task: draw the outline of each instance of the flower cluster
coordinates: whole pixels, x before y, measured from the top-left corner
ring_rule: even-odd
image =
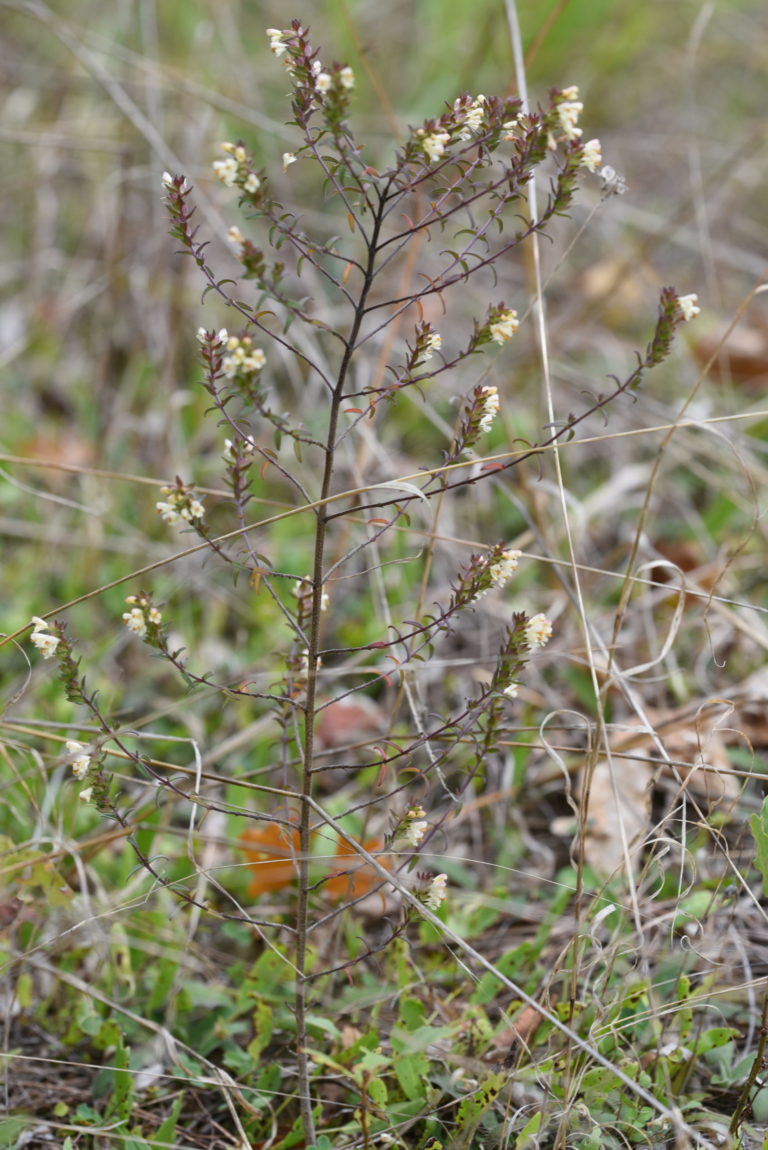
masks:
[[[125,601],[131,609],[123,613],[122,619],[128,629],[141,638],[146,638],[148,634],[155,633],[161,624],[162,618],[161,612],[153,606],[150,599],[145,595],[127,597]]]
[[[660,291],[659,314],[654,334],[647,348],[645,356],[635,373],[635,377],[639,380],[640,373],[662,362],[669,355],[676,330],[680,325],[693,319],[699,314],[698,297],[695,293],[680,297],[673,287],[665,287]]]
[[[298,653],[298,658],[292,661],[292,669],[294,673],[294,681],[300,685],[305,683],[308,677],[309,669],[309,652],[308,648],[304,648]]]
[[[436,163],[445,153],[446,146],[450,141],[450,133],[443,131],[438,131],[427,134],[424,129],[419,129],[417,133],[421,138],[421,145],[428,158],[431,163]]]
[[[174,177],[170,172],[164,170],[161,180],[162,185],[164,189],[170,192],[179,194],[183,196],[187,194],[191,190],[191,186],[185,177],[181,176]]]
[[[43,619],[36,616],[32,618],[33,630],[30,638],[33,645],[39,649],[44,659],[48,659],[54,656],[61,641],[60,637],[50,633],[49,628],[49,624]]]
[[[602,163],[602,151],[599,139],[592,139],[581,145],[582,130],[577,124],[583,109],[583,104],[578,98],[579,92],[577,86],[573,85],[559,91],[552,92],[554,120],[550,119],[550,127],[549,146],[553,151],[559,141],[574,145],[579,164],[592,172],[598,172]]]
[[[622,195],[627,191],[628,185],[624,176],[609,165],[605,165],[600,170],[603,198],[606,198],[612,195]]]
[[[201,348],[200,357],[206,371],[207,380],[205,386],[215,397],[219,394],[217,382],[222,376],[250,399],[254,398],[254,382],[266,363],[266,357],[261,348],[255,347],[252,337],[230,335],[226,328],[215,331],[199,327],[196,336]],[[263,255],[246,239],[241,255],[247,278],[263,270]]]
[[[329,93],[333,88],[337,84],[346,91],[351,91],[355,86],[355,80],[354,73],[351,67],[345,66],[334,72],[324,71],[319,61],[314,61],[312,69],[316,91],[322,95]]]
[[[502,589],[518,568],[518,561],[522,552],[515,550],[501,550],[487,565],[488,575],[492,586]]]
[[[92,756],[87,748],[81,743],[75,740],[67,740],[65,744],[66,750],[73,758],[71,764],[73,774],[78,781],[85,781],[92,767]],[[93,796],[93,784],[81,790],[79,796],[80,801],[86,803],[90,802]]]
[[[196,338],[201,346],[215,350],[220,349],[226,344],[229,338],[227,329],[223,328],[217,332],[213,330],[209,331],[201,326],[197,329]]]
[[[469,565],[459,576],[458,583],[454,586],[449,613],[467,606],[475,604],[493,588],[501,589],[516,571],[521,552],[508,549],[497,543],[486,556],[472,555]]]
[[[204,507],[201,501],[195,496],[193,491],[178,479],[176,487],[162,487],[160,492],[168,498],[164,500],[156,502],[156,509],[166,523],[173,524],[181,520],[189,523],[200,522],[204,516]]]
[[[270,42],[270,49],[277,59],[281,59],[285,56],[288,50],[287,38],[292,34],[275,28],[267,28],[266,33]]]
[[[486,97],[481,94],[467,104],[461,97],[454,102],[454,111],[457,122],[463,124],[458,133],[458,141],[467,141],[484,127],[486,119]]]
[[[442,346],[442,336],[436,332],[431,332],[427,338],[420,356],[420,362],[424,362],[432,357],[433,353],[440,350]]]
[[[582,130],[577,125],[579,117],[583,109],[583,103],[578,100],[578,87],[574,85],[562,90],[560,94],[562,99],[558,100],[556,106],[556,113],[563,136],[567,140],[577,140],[582,136]]]
[[[81,781],[87,776],[91,763],[91,756],[85,745],[75,740],[67,740],[65,744],[67,753],[75,756],[71,763],[72,771],[75,777]]]
[[[485,433],[489,431],[497,415],[500,408],[500,404],[498,394],[498,388],[494,386],[484,386],[480,388],[480,396],[481,402],[480,406],[478,428],[481,433]]]
[[[479,150],[473,154],[472,163],[482,166],[488,163],[492,152],[496,150],[501,141],[512,141],[519,145],[523,134],[519,118],[520,101],[489,98],[482,94],[475,96],[465,92],[457,98],[448,112],[436,119],[426,120],[423,125],[413,130],[406,152],[407,159],[424,164],[424,157],[429,165],[436,165],[446,156],[452,144],[464,145],[477,142]],[[462,148],[462,154],[466,154],[466,148]]]
[[[524,612],[515,612],[505,630],[489,692],[490,698],[513,700],[517,698],[519,693],[519,678],[529,660],[531,648],[544,645],[550,637],[552,629],[550,621],[543,615],[537,615],[532,619]]]
[[[500,409],[500,404],[497,387],[477,385],[468,399],[461,420],[460,427],[449,452],[449,459],[456,459],[462,452],[467,454],[481,436],[489,431]]]
[[[351,66],[335,64],[329,68],[324,66],[309,43],[306,30],[295,20],[290,29],[284,30],[269,27],[266,31],[272,52],[280,61],[290,77],[294,90],[294,106],[304,123],[311,112],[319,106],[324,108],[328,125],[339,126],[348,104],[349,94],[355,87],[355,76]],[[283,159],[285,168],[295,159],[292,153],[285,153]]]
[[[409,348],[410,355],[407,364],[407,370],[412,371],[421,366],[431,358],[435,352],[440,350],[442,346],[442,337],[438,332],[434,331],[428,322],[424,322],[417,325],[416,330],[416,341],[413,349]]]
[[[597,172],[602,163],[602,151],[599,139],[592,139],[583,146],[581,156],[581,164],[591,172]]]
[[[499,344],[507,342],[517,331],[519,327],[519,322],[516,310],[512,309],[501,309],[490,320],[488,327],[491,340]]]
[[[482,324],[476,322],[470,350],[474,350],[485,345],[492,343],[502,345],[507,342],[515,335],[519,328],[518,314],[516,310],[507,307],[503,302],[490,308]]]
[[[552,635],[552,623],[546,615],[539,613],[529,619],[526,625],[525,635],[528,646],[533,649],[545,646]]]
[[[304,579],[296,579],[292,592],[298,601],[300,615],[305,619],[309,616],[313,594],[313,584],[308,575]],[[321,590],[320,605],[320,611],[323,612],[327,611],[330,601],[328,593]]]
[[[238,466],[249,465],[252,458],[256,450],[256,444],[252,436],[248,435],[242,437],[235,441],[229,438],[225,439],[225,447],[222,457],[225,462],[232,466]]]
[[[223,373],[227,379],[239,382],[248,382],[261,371],[266,362],[266,357],[263,351],[259,348],[254,347],[252,338],[248,336],[239,337],[235,336],[229,336],[226,343],[226,353],[222,362]]]
[[[430,910],[435,911],[439,908],[446,898],[447,894],[447,874],[442,873],[437,875],[429,882],[428,886],[419,893],[420,900]]]
[[[244,146],[240,143],[223,142],[221,148],[229,157],[225,160],[217,160],[212,163],[213,171],[221,182],[227,187],[239,187],[246,193],[252,196],[258,192],[261,186],[261,182],[252,165],[251,160]]]
[[[683,296],[677,296],[677,304],[682,315],[683,321],[688,322],[700,314],[700,309],[698,305],[698,298],[697,294],[693,293]]]
[[[407,812],[404,821],[399,828],[398,837],[399,843],[406,849],[416,849],[422,841],[428,829],[429,824],[426,820],[426,811],[419,805],[413,805]]]

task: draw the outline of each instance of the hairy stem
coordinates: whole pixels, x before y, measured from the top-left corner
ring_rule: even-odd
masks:
[[[333,478],[339,413],[350,364],[364,318],[366,301],[373,282],[383,210],[383,199],[375,216],[363,281],[331,401],[325,450],[325,461],[319,506],[317,512],[312,576],[313,590],[307,664],[307,676],[299,832],[299,890],[296,917],[296,980],[295,1007],[300,1103],[305,1138],[310,1145],[315,1142],[306,1024],[307,1010],[307,990],[310,974],[307,970],[307,940],[309,921],[310,824],[315,743],[315,718],[318,678],[324,559],[329,511],[326,501],[330,493]]]

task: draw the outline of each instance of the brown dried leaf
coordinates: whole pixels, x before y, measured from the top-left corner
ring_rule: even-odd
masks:
[[[598,760],[591,779],[587,810],[585,859],[599,874],[608,875],[626,865],[621,832],[623,824],[631,865],[635,866],[644,836],[650,826],[652,785],[656,778],[672,778],[710,808],[722,802],[734,803],[740,794],[740,780],[732,771],[727,749],[726,735],[734,732],[724,729],[726,721],[733,728],[724,700],[716,700],[713,704],[667,712],[648,712],[647,716],[670,761],[666,763],[646,726],[638,720],[610,737],[611,757]]]
[[[732,772],[727,749],[724,717],[726,704],[722,699],[710,705],[667,712],[648,711],[648,717],[672,764],[666,768],[659,760],[659,753],[645,727],[638,722],[613,737],[611,741],[612,750],[616,753],[642,749],[648,756],[646,770],[662,767],[665,774],[680,777],[697,796],[712,805],[724,800],[736,800],[740,791],[740,781]]]
[[[764,326],[750,325],[743,322],[727,335],[727,326],[723,325],[719,328],[698,337],[691,345],[695,358],[703,367],[714,357],[706,373],[716,381],[733,381],[748,390],[761,391],[768,376],[768,331]]]
[[[340,749],[368,742],[379,737],[385,732],[387,724],[385,714],[377,704],[362,695],[332,702],[322,709],[316,729],[316,740],[320,750]]]
[[[9,928],[16,919],[23,905],[22,900],[17,897],[12,897],[6,902],[0,904],[0,932]]]
[[[626,860],[623,842],[625,838],[628,846],[630,863],[635,869],[641,844],[650,825],[651,813],[651,773],[646,762],[627,757],[616,757],[609,760],[605,758],[598,761],[591,776],[587,809],[587,829],[584,846],[586,862],[599,874],[608,875],[623,868]]]

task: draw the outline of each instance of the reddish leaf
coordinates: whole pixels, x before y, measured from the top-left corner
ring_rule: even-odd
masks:
[[[248,887],[249,896],[256,897],[269,892],[283,889],[291,884],[297,875],[294,860],[300,851],[300,838],[298,830],[273,821],[248,830],[240,837],[254,875]]]
[[[378,872],[360,857],[355,848],[344,840],[338,840],[335,858],[338,865],[325,884],[323,888],[333,901],[363,897],[383,881]],[[370,839],[361,844],[370,854],[381,850],[384,845],[382,839]],[[389,861],[383,857],[378,860],[389,869]]]

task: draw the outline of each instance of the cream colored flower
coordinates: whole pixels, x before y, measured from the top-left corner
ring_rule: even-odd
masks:
[[[422,900],[425,906],[434,911],[437,910],[445,899],[447,894],[447,874],[443,873],[434,877],[429,886],[422,896]]]
[[[287,50],[287,46],[283,41],[283,32],[275,28],[267,28],[266,33],[270,41],[270,49],[274,55],[278,58],[282,57]]]
[[[530,648],[535,648],[542,647],[548,642],[551,637],[553,628],[550,620],[543,614],[538,614],[529,619],[526,628],[526,641]]]
[[[592,172],[597,172],[602,163],[602,153],[599,139],[592,139],[583,146],[581,164]]]
[[[138,607],[134,607],[128,612],[123,613],[122,619],[128,629],[141,638],[145,637],[147,632],[147,627],[144,612]]]
[[[400,844],[405,848],[415,849],[422,841],[428,829],[429,825],[425,817],[425,810],[420,806],[411,808],[407,813],[406,821],[400,828],[399,836]]]
[[[238,162],[233,157],[226,160],[218,160],[214,161],[212,167],[217,177],[225,186],[230,187],[234,186],[238,173]]]
[[[30,639],[33,645],[37,647],[44,659],[48,659],[54,656],[61,641],[59,637],[48,632],[48,623],[40,617],[33,617],[32,621],[34,626]]]
[[[698,295],[694,293],[683,296],[679,296],[677,302],[683,316],[684,321],[688,322],[700,314],[700,309],[698,306]]]
[[[71,763],[72,771],[75,777],[80,780],[85,778],[90,767],[91,757],[84,745],[77,741],[73,740],[67,740],[65,746],[68,753],[75,756]]]
[[[489,574],[493,585],[500,588],[504,586],[509,579],[518,569],[518,561],[522,553],[516,550],[505,550],[501,554],[489,568]]]
[[[498,412],[500,407],[498,395],[498,389],[494,386],[487,386],[482,388],[481,394],[482,398],[482,403],[481,416],[478,425],[478,430],[484,433],[489,431]]]
[[[489,326],[490,333],[492,341],[502,344],[508,341],[517,331],[519,327],[519,322],[516,310],[509,309],[497,317]]]
[[[583,104],[576,100],[567,100],[557,105],[557,112],[561,128],[566,139],[571,140],[579,139],[582,134],[582,130],[576,126],[581,112],[583,111]],[[578,91],[574,87],[565,91]]]
[[[422,147],[431,162],[435,162],[441,158],[450,139],[449,133],[441,131],[427,136],[422,140]]]

